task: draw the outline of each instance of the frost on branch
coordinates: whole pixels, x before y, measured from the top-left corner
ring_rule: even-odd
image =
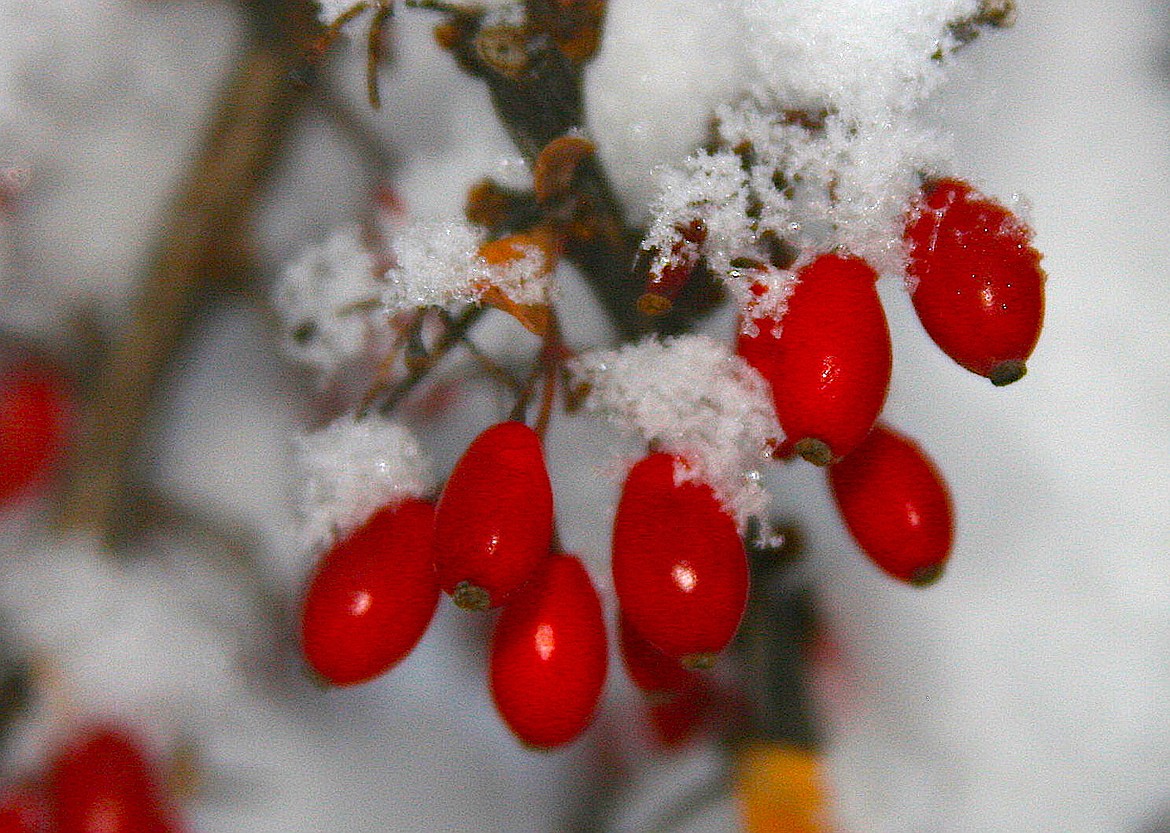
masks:
[[[411,432],[402,425],[372,417],[362,420],[345,416],[323,428],[303,435],[298,442],[298,463],[304,482],[301,508],[302,540],[308,551],[317,551],[361,524],[377,510],[391,502],[409,497],[422,497],[435,486],[430,462]]]
[[[700,479],[708,483],[742,528],[750,516],[761,514],[769,497],[760,485],[758,469],[767,456],[768,441],[782,437],[766,382],[743,360],[732,354],[726,346],[706,336],[691,335],[660,340],[653,338],[615,350],[584,353],[569,366],[576,382],[588,388],[585,407],[608,417],[622,427],[632,428],[663,450],[687,458],[692,467],[675,473],[677,480]]]
[[[485,243],[485,229],[462,221],[426,222],[382,222],[385,252],[380,253],[381,261],[362,243],[357,226],[340,228],[323,244],[311,248],[287,268],[274,293],[276,307],[284,323],[286,351],[328,379],[346,367],[385,353],[396,334],[395,315],[432,306],[452,310],[467,303],[496,302],[500,296],[517,305],[547,304],[550,288],[549,276],[556,264],[556,241],[545,241],[536,234]],[[378,263],[390,264],[383,272]]]

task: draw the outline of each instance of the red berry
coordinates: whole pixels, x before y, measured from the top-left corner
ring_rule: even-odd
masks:
[[[937,580],[950,553],[954,535],[953,512],[949,490],[935,465],[913,441],[880,424],[853,453],[829,469],[829,479],[842,518],[860,548],[883,570],[897,579],[923,586]]]
[[[0,833],[49,833],[51,819],[49,807],[43,792],[30,784],[13,784],[0,791]]]
[[[360,528],[333,546],[322,558],[306,594],[302,620],[302,643],[306,660],[321,677],[336,686],[366,682],[386,672],[413,650],[431,621],[438,600],[439,588],[432,552],[434,513],[433,506],[415,498],[381,509]]]
[[[95,726],[82,731],[59,753],[50,768],[49,795],[53,808],[57,833],[171,833],[178,829],[164,803],[159,772],[148,759],[136,739],[119,727]]]
[[[656,738],[663,747],[671,748],[678,747],[691,737],[700,726],[713,699],[710,684],[701,673],[683,667],[677,660],[666,655],[638,634],[622,615],[619,626],[619,645],[630,678],[637,688],[646,695],[650,723]]]
[[[491,646],[491,692],[499,713],[521,741],[535,748],[553,748],[569,742],[580,734],[592,718],[605,681],[608,655],[602,605],[585,569],[573,556],[557,555],[548,559],[537,578],[504,609],[497,623]]]
[[[0,377],[0,503],[8,502],[24,493],[45,475],[60,456],[67,431],[67,387],[61,376],[46,367],[31,363],[24,363],[8,368]]]
[[[459,606],[477,610],[499,605],[529,579],[550,550],[553,524],[553,496],[539,437],[524,423],[508,420],[488,428],[473,441],[451,473],[437,507],[435,526],[435,558],[442,590],[451,593]]]
[[[827,253],[801,269],[781,320],[757,318],[758,336],[740,335],[737,351],[770,383],[777,417],[786,439],[776,448],[776,457],[790,457],[794,452],[821,466],[843,458],[865,438],[881,410],[888,391],[892,368],[892,350],[887,322],[875,287],[876,273],[863,259]]]
[[[913,208],[904,233],[909,255],[908,272],[916,284],[912,297],[918,317],[934,342],[961,366],[1002,386],[1023,377],[1027,361],[1039,338],[1044,312],[1044,271],[1039,267],[1040,255],[1030,244],[1032,231],[1010,211],[958,180],[944,179],[929,184]]]
[[[695,671],[685,668],[674,658],[668,656],[642,637],[630,625],[624,614],[619,622],[619,644],[624,662],[631,680],[637,688],[657,701],[669,701],[678,693],[699,685],[702,678]]]
[[[677,749],[687,743],[703,726],[709,714],[713,714],[716,699],[710,686],[704,680],[701,685],[679,692],[667,701],[659,701],[651,700],[648,706],[650,724],[659,745],[666,749]]]
[[[636,464],[628,474],[616,514],[613,538],[613,575],[619,603],[632,628],[662,652],[693,667],[707,665],[732,639],[744,612],[748,589],[748,569],[745,551],[733,518],[723,509],[709,486],[692,480],[675,485],[676,456],[656,452]]]
[[[700,260],[702,244],[706,241],[707,231],[705,224],[697,219],[684,226],[677,227],[678,238],[666,253],[657,249],[648,251],[648,272],[644,292],[638,302],[639,309],[644,315],[651,316],[663,315],[671,310],[674,301],[690,279]]]

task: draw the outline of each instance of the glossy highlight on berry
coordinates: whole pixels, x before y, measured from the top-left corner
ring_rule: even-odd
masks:
[[[437,606],[439,586],[434,567],[432,545],[435,512],[429,503],[414,498],[379,509],[365,524],[332,547],[322,558],[306,593],[301,626],[302,646],[307,663],[326,682],[339,686],[359,684],[381,676],[409,654],[424,634]]]
[[[915,442],[879,423],[862,445],[849,456],[828,470],[831,488],[842,518],[858,545],[878,567],[893,577],[914,585],[925,586],[938,580],[952,549],[954,536],[953,505],[945,481],[935,465]]]
[[[996,387],[1011,384],[1026,375],[1026,363],[1038,342],[1044,317],[1044,273],[1040,266],[1040,255],[1031,245],[1032,231],[1010,211],[957,179],[942,179],[929,183],[911,210],[905,231],[913,303],[918,317],[932,340],[959,365],[990,380]]]
[[[470,445],[452,471],[436,509],[434,552],[441,587],[463,608],[478,610],[501,605],[529,579],[550,551],[553,523],[553,496],[539,436],[532,429],[519,421],[504,421],[485,430]]]
[[[745,551],[733,518],[723,508],[708,485],[694,480],[675,484],[675,467],[685,465],[677,456],[655,452],[633,466],[626,479],[615,518],[612,561],[615,588],[623,614],[640,636],[671,658],[690,667],[708,667],[733,638],[744,611],[748,592],[748,569]]]
[[[786,438],[776,447],[775,456],[782,458],[798,455],[817,465],[828,465],[850,453],[864,439],[884,406],[892,371],[892,349],[888,326],[875,285],[877,273],[861,258],[832,253],[820,256],[798,271],[798,281],[788,298],[786,311],[781,319],[760,318],[753,321],[758,333],[739,337],[736,351],[770,383],[777,418]]]
[[[600,600],[583,565],[576,557],[555,554],[542,567],[539,574],[501,613],[492,639],[490,671],[491,692],[498,711],[515,735],[528,746],[548,750],[565,744],[578,737],[592,719],[604,685],[608,661],[606,629]]]

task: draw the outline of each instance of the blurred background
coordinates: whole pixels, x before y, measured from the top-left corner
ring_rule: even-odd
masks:
[[[1170,12],[1155,0],[1021,0],[1015,27],[984,34],[956,55],[949,84],[928,104],[930,120],[954,136],[955,171],[1028,217],[1048,275],[1046,326],[1024,381],[1002,390],[953,366],[924,336],[898,280],[880,283],[894,338],[896,368],[885,419],[919,439],[946,474],[956,501],[959,540],[944,580],[926,591],[895,584],[860,557],[833,510],[820,470],[789,463],[769,472],[774,517],[800,532],[799,586],[817,598],[819,648],[808,675],[834,830],[877,833],[1170,830],[1170,108]],[[380,112],[366,106],[362,44],[339,40],[283,125],[270,176],[251,199],[254,235],[234,240],[213,222],[198,234],[220,235],[190,294],[192,312],[156,388],[126,426],[128,468],[146,507],[116,564],[92,559],[92,542],[61,543],[47,532],[62,503],[49,486],[5,508],[0,523],[7,668],[32,667],[33,695],[5,711],[3,754],[7,778],[33,767],[67,714],[121,714],[140,722],[167,748],[198,748],[198,782],[185,805],[193,831],[654,830],[655,807],[693,807],[673,830],[736,829],[722,755],[710,734],[670,752],[655,744],[637,694],[614,663],[602,713],[582,741],[559,753],[524,751],[495,717],[483,678],[486,624],[443,603],[419,649],[388,676],[354,690],[320,691],[299,671],[289,614],[313,559],[298,542],[292,440],[330,410],[330,396],[285,358],[267,290],[285,264],[337,228],[371,212],[376,187],[389,184],[412,216],[459,216],[469,186],[486,175],[523,187],[528,169],[494,116],[480,81],[466,77],[433,42],[434,15],[402,8],[389,28]],[[247,53],[253,24],[237,5],[207,0],[0,0],[0,323],[9,362],[34,350],[84,380],[131,321],[147,268],[179,236],[175,200],[190,184],[224,86]],[[645,216],[656,168],[677,161],[703,140],[709,111],[734,89],[743,61],[722,3],[610,0],[603,47],[585,75],[589,128],[633,222]],[[565,547],[584,556],[604,596],[619,454],[636,454],[638,443],[582,416],[554,420],[548,453]],[[483,426],[506,416],[511,403],[486,381],[468,381],[465,358],[407,406],[442,473]],[[569,341],[594,344],[609,338],[602,313],[570,276],[565,292]],[[485,321],[480,343],[498,356],[530,356],[538,342],[502,314]],[[730,334],[730,316],[715,317],[708,331]],[[100,511],[73,495],[73,512]]]

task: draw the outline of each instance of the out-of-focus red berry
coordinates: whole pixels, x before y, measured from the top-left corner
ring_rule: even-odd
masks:
[[[1024,376],[1027,361],[1038,342],[1043,320],[1045,275],[1039,264],[1041,255],[1031,246],[1032,231],[1012,212],[957,179],[941,179],[928,184],[910,212],[905,232],[908,254],[908,272],[914,286],[912,298],[918,317],[934,342],[958,364],[1002,387]]]
[[[668,656],[639,635],[622,615],[619,626],[619,643],[625,666],[632,682],[645,696],[649,721],[657,742],[665,748],[672,749],[681,746],[695,734],[701,726],[714,699],[710,683],[702,673],[685,668],[675,659]]]
[[[935,465],[916,443],[880,423],[853,453],[828,470],[829,479],[842,519],[859,546],[877,566],[893,577],[917,585],[930,584],[939,578],[952,547],[954,535],[953,507],[948,488]]]
[[[636,632],[623,613],[619,623],[619,647],[630,679],[639,690],[658,701],[669,701],[677,693],[696,686],[701,678],[697,672],[683,667],[676,658],[668,656]]]
[[[0,503],[7,503],[19,497],[42,480],[60,457],[65,444],[69,419],[68,385],[60,374],[48,367],[30,361],[8,367],[0,376]]]
[[[676,457],[657,452],[636,463],[627,476],[615,518],[612,562],[615,588],[621,609],[633,629],[663,653],[692,667],[706,666],[725,648],[735,634],[745,609],[748,590],[748,566],[745,552],[733,518],[725,511],[708,485],[694,481],[675,484]]]
[[[449,477],[436,510],[434,552],[441,587],[463,608],[482,609],[500,605],[531,577],[550,551],[553,525],[553,496],[540,439],[532,429],[519,421],[506,421],[488,428],[471,443]]]
[[[76,734],[59,753],[50,766],[48,786],[56,833],[177,833],[180,828],[163,795],[161,774],[153,762],[149,761],[138,740],[125,730],[117,726],[99,725],[89,727]]]
[[[863,259],[834,253],[822,255],[800,270],[782,319],[756,318],[757,336],[740,335],[737,351],[770,383],[778,421],[786,436],[776,449],[776,457],[788,457],[796,453],[819,465],[827,465],[847,455],[866,437],[885,403],[892,370],[892,351],[888,325],[875,285],[877,274]]]
[[[49,833],[51,826],[51,816],[44,792],[33,784],[10,784],[0,791],[0,833]]]
[[[564,745],[577,737],[591,721],[604,685],[608,660],[606,632],[601,602],[585,569],[578,559],[563,554],[550,557],[539,573],[501,613],[492,639],[490,677],[492,695],[500,715],[519,739],[530,746],[546,749]]]
[[[408,655],[422,637],[433,616],[440,592],[433,560],[434,509],[430,504],[418,499],[408,499],[377,511],[365,524],[332,547],[322,558],[307,591],[302,616],[302,646],[309,665],[325,680],[337,686],[363,683],[383,674]]]

